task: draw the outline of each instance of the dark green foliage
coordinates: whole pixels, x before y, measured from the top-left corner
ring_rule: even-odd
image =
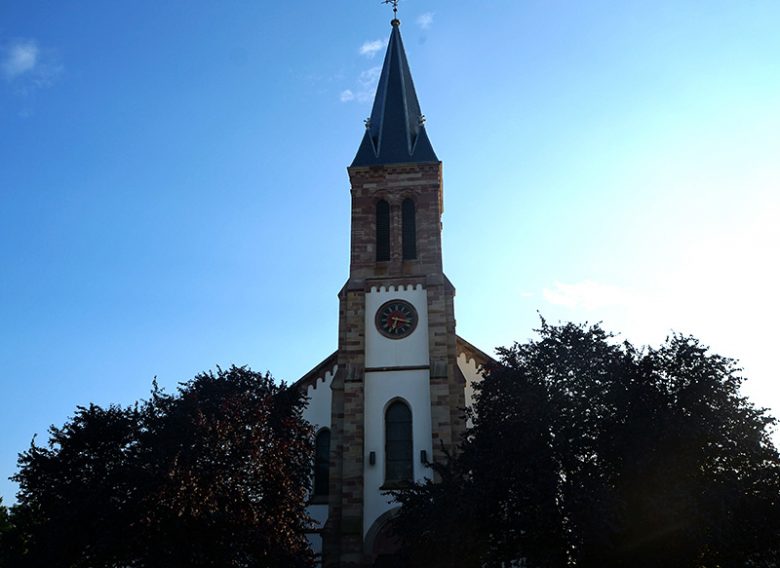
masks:
[[[2,499],[0,496],[0,567],[9,567],[14,565],[14,561],[21,555],[20,548],[21,544],[18,540],[19,536],[12,519],[13,515],[2,503]]]
[[[462,444],[462,452],[448,464],[437,467],[442,483],[418,485],[397,495],[402,507],[395,526],[411,558],[424,558],[419,566],[500,566],[523,557],[529,568],[585,567],[589,568],[648,567],[711,568],[777,565],[780,549],[780,458],[768,435],[774,420],[739,395],[740,372],[732,360],[712,354],[693,337],[673,335],[658,349],[638,350],[627,343],[619,344],[598,326],[550,326],[543,321],[539,339],[500,350],[500,363],[486,369],[486,378],[478,389],[472,428]]]
[[[264,567],[312,565],[304,533],[308,520],[304,508],[311,468],[311,429],[302,419],[304,400],[299,392],[274,384],[271,377],[233,366],[230,370],[201,374],[181,385],[175,395],[166,394],[155,386],[150,399],[130,408],[82,406],[62,428],[51,427],[48,447],[33,445],[19,458],[19,504],[13,509],[16,542],[24,542],[23,555],[7,566],[88,567]]]

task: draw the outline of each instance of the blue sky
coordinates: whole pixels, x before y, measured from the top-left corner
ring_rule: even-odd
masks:
[[[376,2],[131,2],[0,0],[0,490],[6,502],[13,499],[16,454],[52,423],[61,425],[79,403],[128,403],[147,396],[153,376],[168,389],[202,371],[236,362],[293,381],[336,348],[337,294],[348,274],[349,188],[345,169],[357,151],[389,28],[390,10]],[[635,343],[658,343],[672,330],[695,334],[720,353],[741,359],[748,380],[745,393],[780,416],[780,394],[774,357],[780,313],[778,264],[780,201],[780,4],[774,1],[553,2],[408,0],[400,2],[401,29],[432,144],[445,165],[444,267],[457,289],[458,334],[486,350],[532,337],[540,313],[550,320],[598,321]]]

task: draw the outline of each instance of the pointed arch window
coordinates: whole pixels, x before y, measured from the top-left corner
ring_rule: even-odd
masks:
[[[403,260],[417,259],[416,242],[416,215],[415,204],[412,199],[408,198],[402,202],[402,244]]]
[[[317,434],[315,440],[315,454],[313,494],[316,496],[325,496],[329,494],[329,482],[330,442],[331,434],[329,428],[323,428]]]
[[[387,201],[381,200],[377,203],[376,210],[376,261],[385,261],[390,260],[390,207]]]
[[[385,483],[398,483],[413,480],[413,451],[412,428],[412,415],[410,407],[402,401],[394,401],[387,409],[385,415]]]

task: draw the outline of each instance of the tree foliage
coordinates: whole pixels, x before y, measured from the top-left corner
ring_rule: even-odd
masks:
[[[201,374],[180,386],[175,394],[167,394],[154,385],[150,399],[131,407],[80,407],[62,428],[51,427],[49,443],[45,447],[34,444],[20,456],[18,505],[12,509],[12,537],[20,556],[7,566],[96,567],[187,567],[210,566],[241,567],[310,566],[311,557],[304,533],[308,520],[304,509],[311,471],[311,429],[301,418],[305,402],[298,391],[275,384],[272,378],[240,367]]]
[[[711,353],[692,336],[672,335],[658,349],[638,349],[628,343],[621,344],[598,326],[549,325],[543,320],[538,339],[499,350],[500,362],[486,368],[471,417],[473,424],[457,457],[436,467],[441,482],[420,484],[396,495],[402,506],[395,525],[409,556],[428,566],[504,566],[523,558],[529,568],[586,567],[650,567],[711,568],[727,566],[776,566],[780,555],[780,458],[769,437],[774,420],[739,394],[742,379],[734,361]]]

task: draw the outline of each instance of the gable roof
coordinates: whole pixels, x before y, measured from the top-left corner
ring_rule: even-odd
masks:
[[[489,355],[461,337],[456,335],[456,349],[458,357],[463,353],[468,359],[472,359],[477,363],[477,367],[488,364],[497,363],[496,359]]]
[[[335,351],[327,357],[302,377],[291,385],[291,388],[295,388],[304,389],[311,386],[316,388],[316,383],[318,379],[323,379],[327,373],[333,370],[337,363],[337,359],[338,351]]]

